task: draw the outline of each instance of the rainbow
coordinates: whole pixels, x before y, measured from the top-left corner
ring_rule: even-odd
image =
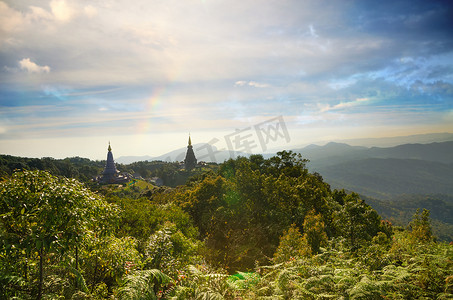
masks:
[[[154,90],[151,96],[147,98],[145,103],[144,110],[145,114],[143,119],[137,124],[135,132],[138,134],[148,134],[153,130],[152,121],[152,117],[155,113],[160,107],[162,103],[162,98],[166,90],[166,87],[158,87],[154,89]]]

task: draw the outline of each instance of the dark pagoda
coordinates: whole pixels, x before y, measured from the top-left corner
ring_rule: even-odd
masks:
[[[105,168],[99,180],[102,183],[122,183],[127,182],[130,180],[129,176],[120,173],[116,168],[115,162],[114,161],[111,147],[109,142],[107,158],[107,160]]]
[[[193,148],[191,141],[190,134],[189,137],[186,155],[184,162],[185,166],[185,168],[187,171],[191,171],[196,166],[197,162],[197,160],[194,153]]]

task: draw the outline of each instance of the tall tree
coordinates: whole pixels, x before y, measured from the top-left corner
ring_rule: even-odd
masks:
[[[357,250],[364,242],[369,241],[380,231],[385,231],[381,223],[381,219],[375,210],[374,210],[361,199],[358,194],[353,193],[345,196],[343,200],[344,203],[340,210],[334,213],[335,224],[339,232],[346,240],[351,250]]]
[[[101,235],[103,231],[109,230],[112,226],[111,220],[116,213],[116,208],[106,202],[74,179],[55,177],[44,171],[26,171],[14,173],[10,179],[0,184],[0,231],[1,237],[0,252],[5,253],[5,257],[16,257],[19,264],[35,261],[37,265],[37,285],[32,293],[36,299],[42,299],[45,262],[50,260],[49,254],[53,253],[52,260],[68,260],[67,253],[76,253],[74,268],[78,267],[77,257],[79,245],[83,240],[85,234],[91,231]],[[30,283],[35,282],[29,278],[28,268],[24,266],[17,266],[16,270],[9,270],[16,276],[20,276]]]

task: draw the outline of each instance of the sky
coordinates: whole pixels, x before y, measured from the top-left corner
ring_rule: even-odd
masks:
[[[453,132],[453,2],[430,0],[391,1],[343,0],[334,1],[314,0],[128,0],[0,0],[0,153],[19,156],[60,158],[77,156],[105,160],[109,141],[115,156],[142,155],[157,156],[186,145],[189,133],[193,143],[208,143],[216,148],[257,153],[291,148],[327,140],[397,136],[441,132]]]

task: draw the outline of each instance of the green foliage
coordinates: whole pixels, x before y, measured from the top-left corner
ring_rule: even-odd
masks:
[[[410,235],[415,241],[424,242],[428,242],[433,240],[433,236],[430,221],[429,214],[430,214],[429,210],[424,209],[421,214],[418,208],[415,214],[414,213],[413,219],[409,225],[410,230],[411,234]]]
[[[85,158],[75,157],[63,159],[44,158],[40,159],[36,158],[26,158],[7,155],[0,155],[0,177],[9,177],[17,170],[26,171],[24,170],[45,171],[55,176],[62,176],[74,178],[86,182],[98,176],[102,171],[105,165],[105,161],[92,161]]]
[[[228,277],[227,282],[230,287],[234,290],[244,290],[249,289],[259,283],[260,279],[260,275],[258,273],[254,272],[237,272],[237,273],[233,275]]]
[[[321,240],[325,240],[322,231],[333,233],[332,218],[331,214],[337,204],[331,200],[329,187],[322,180],[319,176],[309,174],[305,167],[306,161],[296,154],[291,152],[281,151],[276,156],[266,160],[261,155],[254,155],[249,158],[240,157],[235,160],[229,160],[220,166],[219,175],[212,174],[193,184],[185,190],[183,194],[177,197],[185,210],[189,212],[200,231],[201,236],[210,250],[206,255],[209,263],[234,271],[239,269],[252,270],[256,262],[267,263],[276,250],[281,234],[293,223],[302,227],[306,215],[311,211],[319,217],[317,221],[319,225],[325,224],[323,230],[318,233]],[[312,243],[317,251],[317,246],[313,235]]]
[[[395,196],[388,200],[379,200],[371,198],[366,198],[366,200],[382,217],[391,221],[394,225],[401,226],[406,226],[412,219],[417,209],[426,209],[430,211],[430,215],[433,234],[438,240],[449,242],[453,240],[453,218],[451,217],[453,214],[453,197],[451,196],[435,194],[437,195],[403,195]]]
[[[310,246],[313,253],[316,254],[320,252],[320,247],[326,245],[328,240],[327,235],[325,231],[325,227],[324,223],[320,214],[315,214],[315,210],[311,210],[306,216],[303,225],[304,233],[304,237],[307,241]]]
[[[186,236],[192,238],[196,237],[198,233],[197,229],[193,225],[193,223],[188,213],[184,212],[180,207],[173,203],[160,204],[153,202],[145,198],[141,198],[135,199],[126,197],[122,198],[115,196],[107,198],[108,201],[116,204],[121,208],[119,224],[117,231],[117,235],[122,236],[132,236],[137,240],[138,244],[137,246],[139,251],[143,252],[146,243],[149,237],[165,224],[165,222],[170,222],[175,224],[177,228]]]
[[[309,174],[305,167],[306,160],[291,152],[282,151],[274,158],[265,159],[260,155],[226,161],[218,170],[196,175],[186,185],[171,189],[136,185],[119,188],[115,186],[101,187],[108,200],[90,191],[76,180],[56,177],[44,172],[28,172],[16,173],[0,184],[0,299],[304,299],[448,299],[453,297],[453,247],[434,240],[428,211],[417,212],[407,230],[392,227],[357,195],[331,189],[318,174]],[[151,165],[141,163],[144,174]],[[76,172],[68,165],[67,173]],[[157,172],[160,166],[147,173]]]
[[[374,236],[370,244],[366,244],[361,247],[358,251],[358,256],[363,263],[365,265],[372,271],[376,270],[380,270],[391,262],[387,254],[390,248],[391,244],[391,239],[387,235],[380,231],[376,236]]]
[[[85,277],[89,283],[90,289],[92,292],[99,283],[104,283],[109,287],[113,287],[119,282],[123,275],[127,274],[141,268],[142,264],[140,255],[136,248],[136,241],[131,237],[118,238],[113,236],[102,237],[92,236],[87,243],[86,251],[81,267],[84,271]]]
[[[341,235],[345,237],[350,248],[354,251],[360,248],[361,245],[371,240],[378,232],[385,231],[386,227],[382,223],[379,215],[356,194],[353,193],[346,196],[343,200],[344,203],[340,209],[334,213],[334,217],[336,228]]]
[[[453,296],[451,289],[451,276],[453,248],[446,244],[427,244],[413,248],[400,249],[404,254],[400,257],[404,261],[394,261],[391,256],[393,244],[405,245],[409,238],[407,233],[397,233],[393,242],[389,242],[385,234],[380,234],[376,240],[385,240],[384,244],[390,243],[389,247],[381,253],[382,257],[388,256],[386,263],[381,269],[371,269],[366,261],[349,252],[337,242],[331,242],[324,252],[310,258],[306,257],[268,266],[260,266],[257,270],[261,275],[259,281],[245,290],[240,290],[240,297],[247,299],[255,298],[260,299],[390,299],[446,299]]]
[[[150,270],[137,271],[130,274],[126,276],[124,285],[118,289],[118,299],[137,300],[160,299],[163,293],[163,288],[171,282],[171,278],[159,270],[155,269],[148,269]]]
[[[14,278],[19,277],[23,279],[15,282],[9,281],[5,294],[14,296],[18,282],[27,282],[27,288],[24,289],[24,293],[40,299],[45,291],[45,279],[52,274],[52,265],[63,263],[67,265],[74,260],[76,270],[79,262],[77,255],[74,257],[75,252],[84,247],[87,236],[94,232],[101,236],[107,233],[114,225],[117,210],[115,206],[109,205],[97,195],[88,190],[76,180],[56,177],[41,171],[25,171],[14,173],[10,179],[0,184],[0,266],[2,274],[8,274]]]
[[[179,271],[183,269],[187,265],[195,263],[200,259],[197,255],[200,243],[183,235],[181,231],[177,229],[176,225],[168,222],[164,224],[164,227],[149,237],[145,250],[145,267],[149,269],[158,269],[173,277],[177,276]]]
[[[274,255],[274,261],[278,263],[296,259],[304,257],[310,256],[312,251],[308,242],[306,238],[302,236],[298,228],[293,223],[290,228],[286,231],[284,231],[283,235],[280,239],[279,245]]]
[[[233,299],[233,292],[227,282],[228,275],[221,273],[214,272],[208,267],[204,265],[189,265],[184,273],[181,273],[175,287],[169,293],[169,299],[176,300],[181,300],[210,299],[212,300]]]

